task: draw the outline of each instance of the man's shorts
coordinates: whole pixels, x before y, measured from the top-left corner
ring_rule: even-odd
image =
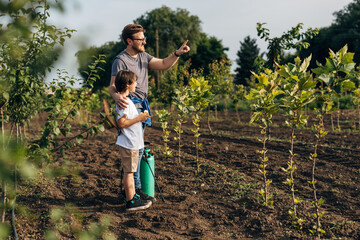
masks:
[[[123,169],[125,173],[136,172],[137,170],[139,158],[139,150],[132,150],[124,148],[120,146],[120,154],[121,162]]]

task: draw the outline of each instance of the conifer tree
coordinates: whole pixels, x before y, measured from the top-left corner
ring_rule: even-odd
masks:
[[[254,62],[257,57],[258,57],[260,50],[257,45],[256,43],[256,39],[251,39],[250,36],[246,36],[248,37],[245,37],[243,42],[240,42],[240,50],[237,52],[237,56],[236,63],[238,66],[235,71],[236,73],[234,80],[235,84],[241,84],[245,86],[249,85],[246,79],[250,79],[251,74],[252,73],[250,72],[255,70]]]

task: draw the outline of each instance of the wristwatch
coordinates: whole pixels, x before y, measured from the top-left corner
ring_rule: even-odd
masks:
[[[174,54],[176,57],[180,57],[181,56],[177,54],[176,51],[175,49]]]

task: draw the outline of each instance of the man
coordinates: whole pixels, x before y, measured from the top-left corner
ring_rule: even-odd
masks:
[[[190,51],[190,47],[186,45],[188,41],[185,41],[179,49],[174,51],[174,53],[168,57],[163,59],[156,58],[145,52],[146,38],[144,34],[145,30],[140,24],[130,24],[125,26],[122,32],[122,39],[127,45],[126,49],[117,55],[112,66],[112,74],[109,89],[110,94],[118,106],[122,109],[126,107],[128,103],[126,99],[119,94],[116,90],[115,83],[115,77],[120,70],[130,70],[137,75],[137,86],[135,92],[129,95],[139,112],[143,112],[147,110],[151,116],[148,100],[147,102],[148,88],[148,69],[161,70],[166,70],[173,66],[178,60],[181,55]],[[139,162],[137,171],[134,175],[134,177],[136,192],[142,199],[154,201],[154,198],[145,194],[141,189],[140,172],[140,164],[144,149],[140,149],[139,154]],[[149,126],[151,126],[151,119],[149,118],[145,123]],[[143,131],[145,128],[145,124],[143,124]]]

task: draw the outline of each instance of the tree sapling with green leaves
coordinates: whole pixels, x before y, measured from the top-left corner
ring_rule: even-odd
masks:
[[[210,91],[210,86],[206,80],[202,77],[194,78],[192,77],[190,81],[187,93],[189,104],[189,109],[192,113],[192,121],[194,125],[194,129],[191,131],[194,133],[196,152],[196,169],[199,173],[199,151],[201,147],[201,143],[199,143],[200,131],[200,119],[203,114],[202,110],[204,110],[208,105],[213,96],[213,95]]]
[[[322,198],[318,199],[317,193],[315,173],[316,173],[316,165],[318,157],[318,147],[321,140],[327,135],[327,131],[325,130],[324,123],[324,119],[325,115],[331,112],[331,108],[333,107],[333,103],[330,92],[333,91],[327,87],[317,90],[316,95],[314,112],[316,116],[317,123],[314,123],[315,132],[315,136],[314,153],[311,153],[309,157],[312,162],[313,162],[312,167],[312,174],[311,181],[307,181],[311,186],[313,190],[313,199],[312,204],[314,208],[314,212],[313,216],[316,222],[312,229],[309,231],[320,240],[320,235],[326,232],[322,229],[320,220],[324,213],[319,210],[324,201]]]
[[[3,25],[0,34],[0,64],[1,68],[0,75],[0,80],[4,81],[7,86],[1,89],[0,96],[5,98],[7,105],[5,114],[10,123],[12,129],[16,128],[17,132],[16,138],[18,142],[24,144],[23,134],[24,136],[23,125],[38,112],[41,101],[46,74],[50,71],[50,68],[57,59],[59,55],[59,47],[63,45],[66,38],[70,38],[74,30],[66,29],[60,29],[55,26],[47,24],[50,16],[50,6],[57,8],[61,8],[61,4],[57,2],[50,4],[45,0],[30,1],[30,0],[23,1],[7,1],[1,3],[1,13],[0,18],[8,24]],[[18,239],[15,223],[15,196],[12,211],[12,221],[13,235],[14,239]],[[17,172],[17,168],[22,167],[15,165],[12,170],[14,179],[14,192],[16,197]],[[7,145],[2,151],[7,152]]]
[[[273,72],[267,68],[264,73],[257,74],[253,73],[255,77],[259,82],[255,86],[254,88],[251,88],[249,94],[246,95],[246,99],[252,102],[251,107],[254,112],[250,122],[255,122],[259,121],[262,123],[261,128],[262,139],[258,139],[262,144],[262,150],[256,151],[260,156],[259,170],[262,175],[263,179],[263,187],[259,191],[263,199],[264,206],[273,205],[272,196],[269,190],[269,186],[272,181],[267,178],[267,172],[266,168],[268,164],[269,159],[267,153],[266,143],[269,138],[269,129],[272,123],[271,119],[273,115],[279,110],[279,104],[276,98],[283,93],[282,90],[279,89],[280,79],[277,72]]]
[[[353,88],[353,82],[349,79],[351,78],[351,74],[354,70],[356,64],[353,61],[354,53],[348,52],[348,48],[347,44],[336,53],[330,49],[329,52],[329,58],[326,58],[326,63],[323,65],[318,62],[318,67],[311,70],[317,75],[319,80],[321,81],[332,90],[330,93],[331,97],[336,96],[338,108],[332,110],[337,110],[338,113],[337,118],[337,123],[339,131],[340,129],[339,119],[340,117],[340,98],[343,87],[349,89]],[[333,117],[331,113],[332,129],[334,132]]]
[[[178,162],[181,163],[181,150],[182,144],[181,139],[183,131],[183,124],[186,123],[186,116],[190,113],[189,108],[189,102],[187,92],[187,88],[183,88],[180,90],[176,90],[175,93],[176,94],[173,100],[173,102],[178,112],[174,128],[174,130],[177,134],[177,136],[173,139],[178,141]]]
[[[289,175],[285,182],[290,188],[292,200],[292,207],[289,211],[290,216],[292,217],[296,226],[301,227],[304,220],[298,217],[297,210],[297,205],[301,202],[299,198],[295,196],[295,180],[294,175],[297,168],[295,158],[296,155],[294,149],[295,129],[306,124],[307,122],[308,116],[304,114],[305,106],[314,100],[314,94],[316,83],[311,74],[307,69],[310,63],[311,55],[302,62],[297,56],[294,64],[290,63],[279,67],[279,74],[282,78],[282,84],[283,94],[281,100],[281,108],[283,109],[284,113],[287,118],[286,123],[291,129],[291,138],[290,154],[287,168],[281,168]]]
[[[237,119],[239,123],[241,122],[239,112],[239,103],[243,100],[245,99],[246,92],[247,90],[245,86],[241,84],[237,85],[235,87],[236,90],[233,91],[230,96],[231,96],[232,102],[233,102],[236,113]]]
[[[169,147],[167,143],[170,141],[169,138],[170,132],[168,124],[168,119],[169,121],[170,113],[165,109],[161,109],[163,110],[157,110],[155,111],[158,116],[159,120],[158,120],[160,124],[163,131],[163,135],[162,137],[164,142],[163,153],[165,158],[167,158],[172,156],[172,152]]]
[[[217,109],[217,105],[222,97],[223,99],[227,97],[233,89],[233,79],[230,73],[230,65],[229,61],[224,58],[220,61],[215,61],[209,65],[209,74],[205,77],[210,87],[211,92],[214,96],[213,100],[209,103],[208,107],[208,126],[210,131],[212,132],[209,119],[210,113],[210,105],[213,105],[215,108],[215,119],[218,120],[217,113],[218,115]]]
[[[286,50],[295,49],[299,50],[308,48],[310,45],[309,43],[303,40],[307,39],[311,39],[319,33],[319,31],[316,27],[315,29],[309,28],[304,32],[302,34],[300,31],[302,28],[302,23],[297,24],[297,26],[292,28],[288,31],[284,33],[279,37],[270,38],[270,30],[262,26],[266,23],[257,23],[257,34],[260,38],[265,40],[268,44],[268,48],[267,59],[266,67],[274,70],[277,68],[277,64],[281,62],[281,58],[283,55],[283,51]]]

